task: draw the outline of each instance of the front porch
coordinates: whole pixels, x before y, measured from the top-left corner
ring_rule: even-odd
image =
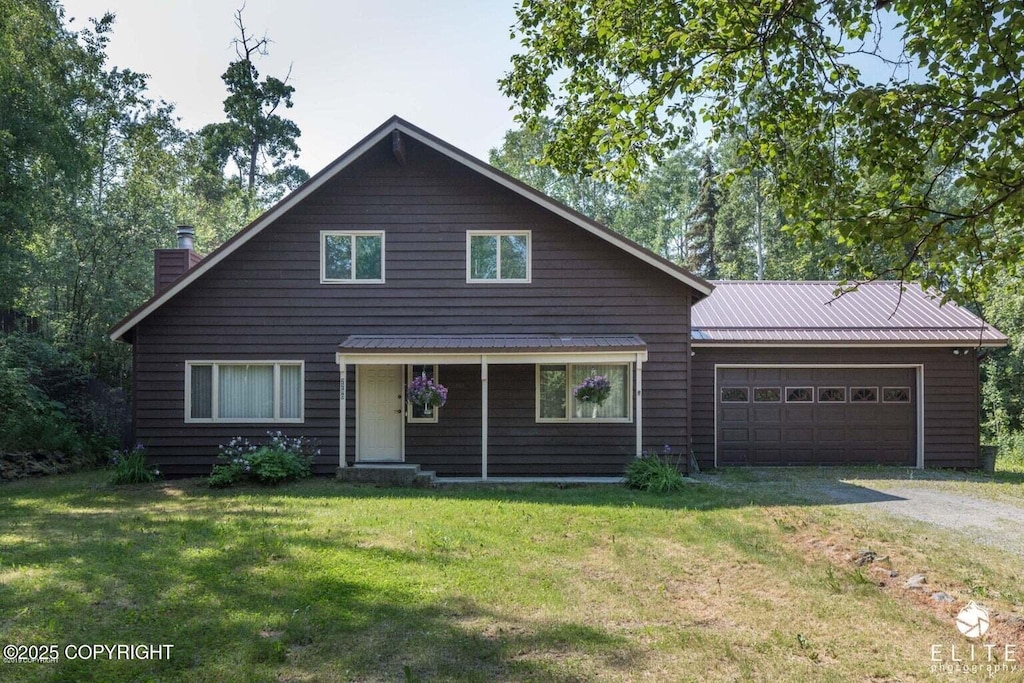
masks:
[[[456,478],[521,481],[525,478],[563,484],[598,476],[618,482],[627,461],[643,451],[643,366],[647,358],[646,344],[636,336],[567,337],[509,336],[438,337],[434,336],[352,336],[341,343],[337,355],[341,384],[339,407],[339,468],[378,463],[406,463],[437,471],[442,481]],[[448,403],[430,414],[405,402],[405,391],[409,381],[424,371],[449,388]],[[576,378],[601,372],[612,378],[617,395],[599,410],[577,406],[570,393]],[[559,391],[568,397],[558,403]]]

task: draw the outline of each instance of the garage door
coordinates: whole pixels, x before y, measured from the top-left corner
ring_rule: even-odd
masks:
[[[717,368],[716,426],[717,465],[820,465],[865,464],[916,465],[917,413],[916,372],[913,368]]]

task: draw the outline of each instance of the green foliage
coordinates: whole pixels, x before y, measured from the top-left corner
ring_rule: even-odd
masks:
[[[713,160],[710,152],[705,155],[702,164],[697,202],[690,217],[688,266],[691,270],[704,277],[711,279],[718,278],[718,269],[716,257],[716,231],[720,206],[720,194]]]
[[[0,335],[0,451],[62,453],[71,456],[82,456],[89,450],[89,442],[78,432],[85,432],[83,422],[88,414],[88,399],[84,391],[87,375],[79,361],[69,354],[60,352],[37,336],[25,334]]]
[[[313,458],[320,452],[313,443],[302,437],[290,438],[279,432],[269,432],[270,442],[263,445],[253,443],[242,437],[235,437],[226,445],[221,445],[219,457],[223,464],[215,465],[207,483],[212,487],[219,488],[231,486],[237,483],[248,482],[266,485],[274,485],[311,476]]]
[[[132,449],[119,452],[112,456],[111,461],[113,472],[110,482],[116,485],[150,483],[159,479],[161,475],[158,468],[147,464],[145,448],[141,444]]]
[[[627,487],[655,493],[667,493],[682,490],[686,485],[685,479],[679,468],[682,461],[680,456],[672,454],[667,446],[663,453],[654,453],[646,452],[639,458],[634,459],[627,467],[625,475],[625,483]]]
[[[548,0],[522,0],[515,29],[523,45],[500,85],[520,109],[519,120],[529,125],[554,111],[555,137],[545,149],[544,160],[563,173],[580,172],[637,184],[645,170],[710,126],[714,138],[739,136],[743,174],[758,168],[771,173],[789,229],[803,241],[834,240],[839,249],[831,254],[832,268],[871,277],[895,276],[924,281],[959,299],[984,288],[1000,270],[1018,268],[1024,243],[1018,233],[1019,216],[1024,212],[1024,147],[1018,143],[1024,116],[1017,89],[1024,76],[1019,46],[1024,42],[1024,5],[1014,0],[854,2],[737,3],[726,0],[688,0],[678,3],[643,0],[586,0],[572,4]]]
[[[283,80],[268,75],[262,81],[253,61],[256,56],[267,54],[268,38],[256,39],[245,30],[241,9],[234,14],[239,36],[234,42],[238,59],[230,63],[222,78],[230,94],[223,102],[228,121],[208,125],[200,131],[206,157],[206,167],[222,174],[229,163],[235,167],[237,187],[242,188],[251,208],[270,204],[309,178],[301,168],[288,162],[300,153],[296,140],[302,134],[295,123],[277,113],[280,108],[291,108],[294,87],[288,84],[288,76]]]

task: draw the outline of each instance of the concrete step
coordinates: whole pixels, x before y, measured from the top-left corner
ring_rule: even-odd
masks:
[[[435,473],[421,471],[419,465],[406,463],[383,463],[357,463],[356,465],[337,469],[336,478],[341,481],[382,485],[389,486],[405,486],[428,487],[434,486]]]

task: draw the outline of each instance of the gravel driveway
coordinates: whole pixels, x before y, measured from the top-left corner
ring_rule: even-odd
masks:
[[[1001,548],[1024,558],[1024,485],[994,485],[991,481],[962,474],[936,472],[924,473],[904,469],[859,471],[800,468],[752,469],[735,475],[728,474],[702,477],[703,481],[731,488],[741,486],[764,487],[786,492],[784,497],[819,504],[849,505],[871,514],[882,514],[907,518],[955,531],[976,542]],[[986,495],[986,487],[1000,486],[1001,496]]]

